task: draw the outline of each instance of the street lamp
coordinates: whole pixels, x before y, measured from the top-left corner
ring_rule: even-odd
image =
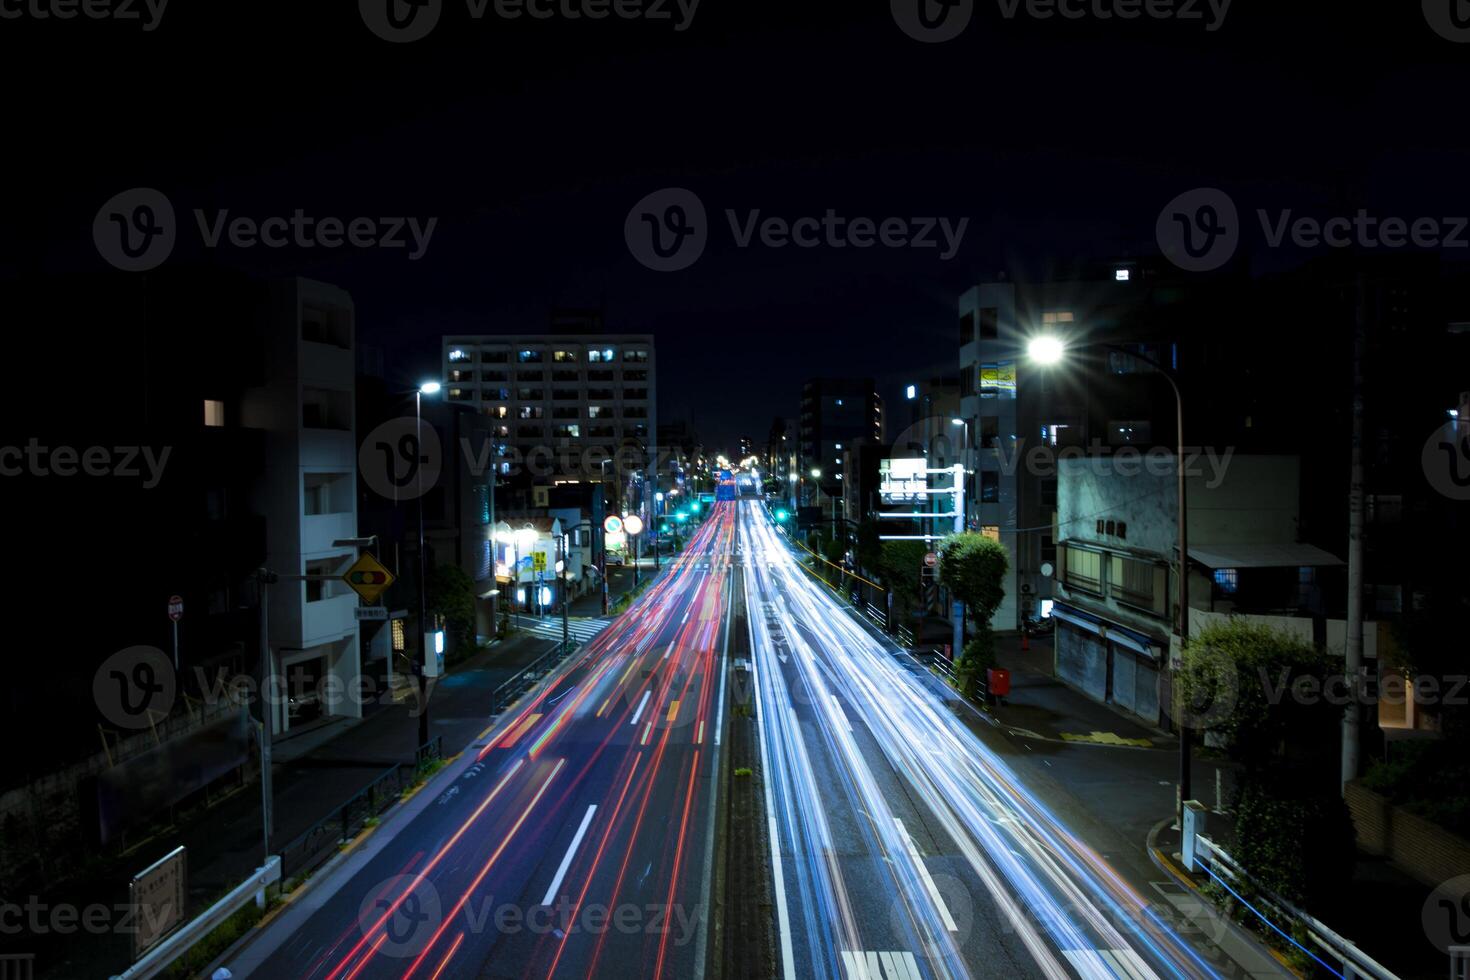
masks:
[[[1181,656],[1189,638],[1189,608],[1187,490],[1185,468],[1183,395],[1175,373],[1151,358],[1136,351],[1126,351],[1114,345],[1103,344],[1105,350],[1123,353],[1152,367],[1168,381],[1176,400],[1176,468],[1178,569],[1179,585],[1179,612],[1177,624]],[[1176,713],[1181,716],[1178,720],[1180,748],[1179,767],[1179,815],[1181,820],[1183,804],[1192,797],[1191,748],[1188,727],[1176,705]],[[1062,339],[1054,335],[1039,335],[1029,340],[1028,355],[1033,362],[1041,366],[1056,365],[1063,361],[1068,347]],[[1173,696],[1178,697],[1177,670]]]
[[[424,503],[422,480],[422,460],[418,459],[415,466],[415,475],[418,500],[419,614],[419,631],[421,639],[420,678],[422,696],[418,730],[420,748],[429,743],[428,690],[429,664],[429,625],[427,615],[427,600]],[[422,396],[439,394],[442,386],[438,381],[425,381],[415,391],[416,444],[414,450],[416,456],[422,456]]]
[[[644,523],[637,514],[625,516],[623,524],[624,529],[633,542],[633,554],[634,584],[635,590],[639,587],[640,580],[638,548],[638,537],[644,529]]]

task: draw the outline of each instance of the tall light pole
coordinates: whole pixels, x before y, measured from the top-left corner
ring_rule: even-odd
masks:
[[[427,586],[424,500],[422,478],[422,396],[438,394],[442,386],[438,381],[429,381],[421,384],[415,392],[416,439],[415,454],[421,458],[415,460],[416,487],[418,498],[419,613],[419,620],[421,643],[421,654],[419,667],[421,696],[418,735],[420,749],[429,743],[428,684],[429,680],[430,632],[427,611]]]
[[[1187,484],[1185,471],[1184,404],[1181,388],[1173,371],[1144,355],[1104,343],[1104,349],[1125,354],[1152,367],[1168,381],[1176,400],[1176,472],[1179,611],[1177,625],[1181,657],[1189,639],[1189,576],[1187,504]],[[1182,820],[1182,806],[1192,795],[1191,748],[1190,733],[1182,711],[1175,704],[1180,748],[1179,763],[1179,814]],[[1032,362],[1045,366],[1058,364],[1065,358],[1067,347],[1063,340],[1055,336],[1043,335],[1032,339],[1027,348]],[[1176,676],[1171,699],[1178,696],[1177,669],[1171,658],[1170,670]]]
[[[624,520],[624,528],[633,543],[634,586],[636,591],[640,582],[638,552],[638,539],[644,529],[644,523],[637,514],[627,516]]]

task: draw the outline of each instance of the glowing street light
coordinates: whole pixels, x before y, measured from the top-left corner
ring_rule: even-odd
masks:
[[[1066,346],[1060,338],[1049,335],[1042,335],[1034,338],[1028,343],[1028,354],[1032,361],[1041,365],[1055,365],[1062,360],[1066,352]]]

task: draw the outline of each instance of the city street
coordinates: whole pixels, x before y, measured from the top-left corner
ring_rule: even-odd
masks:
[[[1145,898],[1075,836],[933,692],[933,679],[910,658],[882,646],[794,558],[757,502],[742,502],[740,540],[753,633],[754,666],[773,831],[781,843],[776,885],[785,976],[1063,976],[1133,978],[1216,975],[1218,969],[1192,948]]]
[[[387,825],[370,860],[343,868],[351,878],[317,885],[330,898],[290,907],[232,967],[238,975],[309,978],[630,975],[681,977],[693,976],[703,948],[714,764],[725,614],[728,607],[734,512],[713,514],[662,579],[590,645],[567,672],[494,724],[491,737],[466,751],[458,777],[408,823]]]

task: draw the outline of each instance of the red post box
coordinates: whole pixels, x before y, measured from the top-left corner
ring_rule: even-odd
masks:
[[[1009,669],[999,668],[989,668],[987,672],[988,682],[988,692],[993,697],[1004,697],[1009,695],[1011,684],[1011,675]]]

